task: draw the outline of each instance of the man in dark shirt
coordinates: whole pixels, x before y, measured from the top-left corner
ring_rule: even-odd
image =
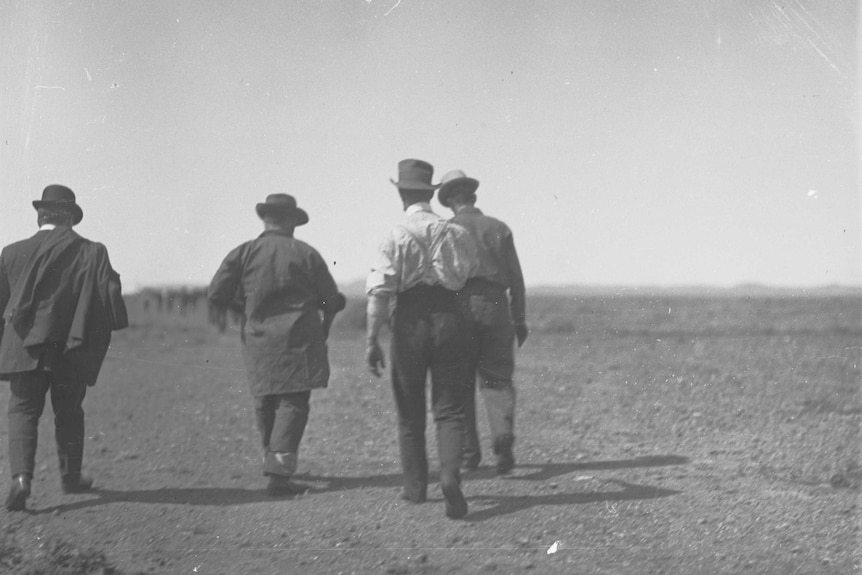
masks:
[[[515,390],[513,384],[514,356],[514,341],[516,337],[519,346],[523,344],[528,334],[525,317],[525,290],[524,281],[511,230],[501,221],[485,215],[474,206],[479,182],[458,169],[444,175],[438,195],[438,202],[454,211],[451,221],[464,227],[477,241],[479,252],[479,267],[460,293],[463,305],[468,308],[472,323],[472,360],[474,372],[478,371],[493,439],[493,450],[497,458],[496,467],[498,474],[508,473],[514,466],[513,444],[514,437]],[[477,469],[482,457],[476,425],[475,404],[475,389],[469,393],[465,407],[465,441],[461,468],[470,471]]]
[[[0,255],[0,309],[4,313],[0,325],[0,379],[9,379],[11,394],[8,407],[9,427],[9,459],[13,481],[5,503],[8,510],[24,510],[34,473],[38,423],[44,408],[46,394],[50,391],[62,488],[67,494],[90,490],[92,479],[81,474],[84,438],[84,413],[82,405],[88,387],[95,384],[111,338],[111,331],[127,327],[128,321],[121,293],[120,277],[112,268],[104,245],[84,239],[71,229],[82,220],[83,214],[72,190],[64,186],[52,185],[45,188],[41,199],[33,202],[38,214],[39,231],[33,236],[5,247]]]
[[[340,294],[324,260],[313,247],[294,238],[294,229],[310,221],[306,212],[298,207],[294,198],[286,194],[272,194],[262,203],[257,204],[257,214],[264,221],[265,230],[260,236],[237,247],[226,256],[209,287],[209,300],[216,309],[226,310],[236,306],[245,314],[241,333],[243,355],[251,392],[254,397],[257,425],[261,435],[263,451],[263,474],[268,477],[267,491],[273,496],[286,495],[295,491],[289,480],[297,469],[299,445],[307,423],[311,390],[327,386],[330,374],[326,341],[333,318],[345,305],[345,297]]]

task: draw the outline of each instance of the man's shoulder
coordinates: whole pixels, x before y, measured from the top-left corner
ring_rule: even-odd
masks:
[[[469,228],[473,225],[480,225],[485,228],[494,228],[503,231],[510,231],[509,226],[503,221],[497,218],[476,210],[476,211],[457,213],[450,220],[451,222],[462,225]]]
[[[254,244],[268,244],[268,249],[279,251],[280,250],[285,250],[303,257],[321,258],[319,252],[307,242],[285,234],[262,234],[262,235],[239,246],[236,250],[242,250]]]
[[[27,249],[37,244],[39,240],[36,235],[8,244],[2,248],[2,256],[8,256]]]

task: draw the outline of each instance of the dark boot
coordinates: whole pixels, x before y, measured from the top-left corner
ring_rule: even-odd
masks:
[[[468,505],[466,500],[460,487],[460,479],[457,475],[446,477],[441,474],[441,487],[446,503],[446,516],[452,519],[460,519],[467,515],[468,509]]]
[[[83,493],[91,490],[93,482],[93,479],[86,476],[78,475],[76,476],[67,476],[62,478],[61,482],[63,493],[68,494]]]
[[[290,477],[280,475],[268,474],[267,494],[272,497],[287,497],[301,494],[307,491],[308,487],[295,484],[290,481]]]
[[[497,462],[496,469],[498,474],[504,474],[508,473],[514,468],[515,464],[513,449],[514,437],[511,435],[502,435],[495,438],[493,450],[497,458]]]
[[[26,509],[26,500],[29,496],[31,491],[31,480],[28,474],[19,474],[13,478],[13,482],[11,486],[5,502],[6,510],[13,511],[22,511]]]

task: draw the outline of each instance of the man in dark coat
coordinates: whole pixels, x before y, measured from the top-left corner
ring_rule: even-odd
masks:
[[[479,267],[459,295],[471,319],[471,360],[473,372],[478,372],[493,441],[492,446],[497,459],[496,469],[499,474],[508,473],[515,465],[513,451],[514,435],[515,389],[513,383],[514,357],[514,340],[521,346],[528,336],[525,314],[525,284],[511,230],[505,223],[482,213],[475,205],[478,180],[468,177],[462,170],[452,170],[443,177],[438,195],[439,203],[453,210],[454,216],[450,221],[463,226],[477,241],[479,252]],[[465,402],[465,438],[462,468],[469,471],[477,468],[481,459],[481,453],[476,423],[474,385]]]
[[[9,424],[9,457],[13,482],[6,500],[7,510],[23,510],[30,492],[35,463],[38,423],[49,390],[55,417],[55,433],[62,487],[65,493],[83,492],[91,487],[92,479],[81,474],[84,436],[84,413],[82,405],[88,387],[95,384],[113,332],[128,325],[119,276],[112,268],[105,245],[84,239],[71,229],[84,217],[71,189],[51,184],[43,192],[42,199],[32,202],[38,213],[39,231],[32,237],[6,246],[0,254],[0,310],[4,311],[0,325],[0,379],[10,380],[11,395],[8,408]]]
[[[243,355],[263,446],[263,474],[269,477],[267,491],[274,496],[293,493],[294,489],[289,480],[297,469],[299,445],[308,419],[311,389],[327,387],[330,373],[326,342],[331,324],[337,312],[345,307],[345,297],[340,294],[324,260],[315,249],[294,237],[294,229],[310,221],[306,212],[298,207],[294,198],[286,194],[272,194],[262,203],[257,204],[257,214],[264,222],[265,230],[260,236],[237,247],[226,256],[209,287],[209,300],[216,309],[225,310],[238,307],[245,314],[241,333]]]

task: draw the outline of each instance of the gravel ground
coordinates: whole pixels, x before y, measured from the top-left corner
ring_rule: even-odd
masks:
[[[682,298],[669,302],[676,311],[672,322],[660,318],[668,301],[611,306],[601,300],[561,301],[534,311],[538,327],[518,356],[517,468],[506,478],[495,475],[483,414],[479,417],[487,455],[480,470],[464,478],[470,511],[465,521],[446,520],[440,490],[432,484],[428,503],[416,506],[400,501],[395,419],[387,378],[375,379],[363,370],[363,334],[342,326],[329,342],[333,375],[329,389],[315,392],[297,479],[309,491],[290,499],[267,498],[258,465],[259,449],[236,333],[215,334],[200,318],[133,314],[133,327],[117,334],[100,380],[88,395],[85,470],[96,478],[96,492],[63,497],[57,481],[51,418],[43,415],[34,491],[27,514],[1,511],[0,568],[13,573],[633,573],[854,573],[862,562],[859,503],[862,462],[859,451],[862,326],[854,299],[824,303],[801,300],[773,302],[699,301]],[[433,429],[428,421],[429,459],[436,461]],[[833,312],[837,320],[813,323]]]

